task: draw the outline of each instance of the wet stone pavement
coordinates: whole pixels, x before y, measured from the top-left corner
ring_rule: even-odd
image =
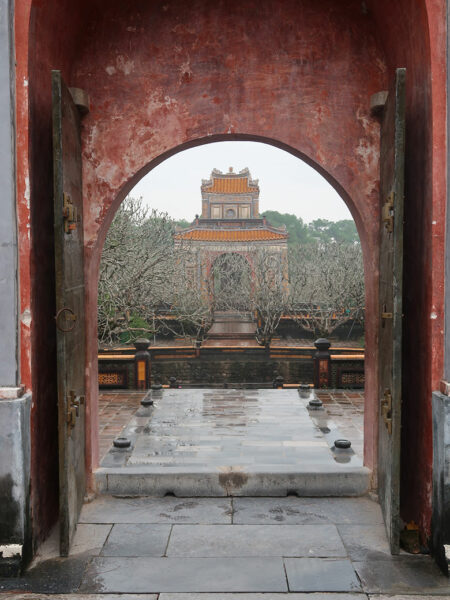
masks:
[[[166,389],[152,395],[154,406],[138,408],[121,433],[132,443],[128,449],[110,449],[96,474],[98,489],[108,493],[117,493],[188,496],[265,495],[281,496],[290,493],[301,495],[360,495],[368,490],[369,474],[362,461],[362,433],[351,419],[347,422],[337,409],[338,402],[334,400],[333,410],[356,448],[342,451],[334,447],[335,440],[345,436],[326,410],[309,410],[309,401],[314,398],[314,392],[302,398],[296,389],[271,390],[199,389]],[[324,396],[324,404],[331,406],[330,398]],[[352,404],[362,422],[362,413]]]
[[[327,389],[315,391],[315,395],[323,402],[326,413],[336,424],[342,434],[352,441],[352,447],[359,456],[363,456],[364,401],[364,392],[357,390],[340,390]],[[125,390],[117,391],[101,391],[99,395],[99,428],[100,460],[104,457],[110,449],[113,441],[127,425],[134,414],[140,407],[140,402],[147,392]]]
[[[36,560],[25,576],[15,580],[0,580],[0,593],[15,600],[58,598],[77,600],[269,600],[367,600],[402,600],[418,598],[448,599],[450,592],[449,580],[441,574],[429,556],[390,555],[379,505],[370,497],[348,498],[174,498],[122,498],[103,496],[84,506],[71,554],[67,559],[57,558],[57,532],[42,547]]]

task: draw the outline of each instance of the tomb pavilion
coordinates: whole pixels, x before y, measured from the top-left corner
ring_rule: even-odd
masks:
[[[270,255],[283,271],[287,271],[287,244],[288,234],[285,228],[276,228],[269,224],[265,217],[259,216],[259,200],[260,190],[258,180],[253,180],[247,167],[236,174],[231,166],[226,174],[215,168],[211,174],[210,179],[202,180],[201,190],[202,198],[202,209],[201,216],[196,216],[194,221],[189,227],[175,230],[175,246],[188,250],[189,257],[186,267],[193,281],[197,282],[199,286],[204,287],[210,279],[211,271],[216,260],[224,255],[233,253],[241,255],[249,265],[250,271],[254,273],[254,262],[256,253],[263,249]]]

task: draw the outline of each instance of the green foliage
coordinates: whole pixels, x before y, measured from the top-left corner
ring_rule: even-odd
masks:
[[[351,243],[360,242],[355,223],[352,219],[336,221],[336,222],[325,220],[327,219],[318,219],[313,221],[307,226],[310,236],[315,240],[325,242]]]
[[[192,222],[185,219],[182,219],[174,221],[174,225],[181,228],[186,228],[192,225]]]
[[[266,211],[262,214],[272,226],[281,228],[281,227],[285,226],[289,235],[289,244],[307,243],[309,240],[308,227],[301,218],[291,214],[282,214],[277,211]]]
[[[355,243],[359,243],[359,238],[355,224],[352,219],[340,220],[335,222],[324,219],[317,219],[308,224],[304,223],[302,219],[292,214],[282,214],[277,211],[265,211],[261,216],[265,216],[270,224],[276,227],[281,227],[285,226],[289,234],[288,244],[291,246],[298,244],[313,243],[319,241],[324,242]]]

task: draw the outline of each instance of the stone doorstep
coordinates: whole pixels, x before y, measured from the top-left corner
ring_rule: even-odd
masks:
[[[221,473],[199,468],[194,471],[190,468],[170,467],[152,467],[147,469],[142,467],[110,468],[100,468],[94,473],[98,493],[109,494],[127,494],[132,496],[145,495],[160,497],[170,494],[181,497],[271,496],[269,497],[283,497],[292,494],[299,496],[363,496],[369,491],[371,472],[367,467],[356,467],[350,468],[343,466],[335,471],[315,469],[302,471],[282,470],[276,472],[229,470]]]

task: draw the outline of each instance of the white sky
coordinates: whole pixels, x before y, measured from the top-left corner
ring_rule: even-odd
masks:
[[[201,211],[201,196],[200,187],[202,179],[208,179],[213,168],[226,172],[231,165],[236,173],[247,166],[253,179],[259,179],[260,193],[260,212],[267,210],[276,210],[282,213],[290,213],[301,217],[306,223],[321,217],[333,221],[352,218],[344,202],[335,190],[319,173],[302,161],[287,152],[263,143],[230,141],[208,144],[181,152],[171,157],[152,170],[135,187],[129,194],[136,197],[142,196],[146,204],[153,208],[166,211],[172,218],[192,221]]]

